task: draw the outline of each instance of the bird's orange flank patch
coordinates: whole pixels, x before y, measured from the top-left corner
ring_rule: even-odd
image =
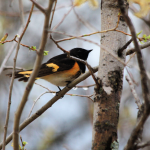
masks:
[[[77,72],[80,71],[80,68],[77,62],[76,61],[74,65],[70,70],[62,71],[63,72],[67,75],[69,76],[73,76],[76,75]]]

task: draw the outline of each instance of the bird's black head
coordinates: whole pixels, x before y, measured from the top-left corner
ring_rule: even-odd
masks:
[[[70,50],[70,55],[84,60],[87,60],[89,53],[93,50],[87,50],[80,48],[75,48]]]

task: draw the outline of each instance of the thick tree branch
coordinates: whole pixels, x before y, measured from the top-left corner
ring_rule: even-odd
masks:
[[[128,47],[133,40],[132,41],[132,37],[125,45],[118,50],[118,55],[119,57],[122,56],[122,52]]]
[[[52,8],[54,0],[49,0],[48,8],[46,9],[45,10],[45,18],[43,30],[42,37],[38,53],[38,55],[37,55],[34,67],[33,72],[30,78],[25,90],[21,101],[16,112],[15,117],[14,123],[13,138],[14,150],[19,150],[19,124],[22,112],[25,105],[27,101],[28,96],[33,85],[35,78],[36,77],[42,61],[44,49],[47,41],[47,37],[48,33],[47,30],[49,26],[49,21],[50,15]],[[36,5],[34,1],[34,3],[37,7],[37,3]]]
[[[130,31],[132,35],[132,37],[137,54],[137,57],[140,70],[141,81],[143,97],[145,104],[145,109],[143,115],[140,120],[137,124],[135,128],[132,132],[130,137],[125,148],[125,150],[131,150],[135,149],[135,141],[136,141],[141,130],[142,127],[143,129],[143,126],[148,117],[150,112],[149,111],[150,107],[149,102],[149,92],[147,84],[147,77],[145,69],[143,60],[142,55],[139,44],[138,43],[135,30],[133,25],[129,17],[125,8],[124,1],[125,0],[118,0],[118,3],[121,11],[127,24],[129,27]]]
[[[87,78],[91,75],[89,71],[85,73],[76,79],[67,86],[69,87],[66,87],[59,92],[57,96],[55,96],[40,109],[29,118],[24,121],[19,127],[19,131],[18,132],[22,130],[37,118],[40,116],[49,108],[57,101],[67,92],[76,85]],[[13,133],[12,133],[7,137],[6,142],[7,145],[12,139]],[[97,73],[98,67],[94,67],[93,70],[94,74],[96,71]],[[3,143],[0,144],[0,148],[1,150],[2,146]]]

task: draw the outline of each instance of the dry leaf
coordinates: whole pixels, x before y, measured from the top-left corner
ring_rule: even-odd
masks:
[[[139,4],[140,8],[140,11],[134,14],[138,17],[141,18],[146,16],[150,10],[150,0],[129,0],[129,2]]]
[[[94,9],[98,7],[98,1],[96,0],[74,0],[74,6],[79,6],[88,1],[89,5],[93,8],[94,8]]]

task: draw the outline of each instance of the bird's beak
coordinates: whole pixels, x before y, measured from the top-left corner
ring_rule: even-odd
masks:
[[[89,54],[93,49],[89,50],[88,51]]]

